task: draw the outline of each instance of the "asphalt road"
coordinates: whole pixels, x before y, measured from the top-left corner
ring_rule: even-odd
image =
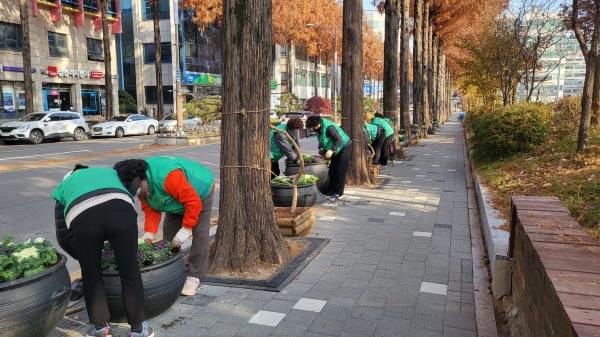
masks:
[[[216,182],[213,215],[218,214],[220,191],[220,144],[198,146],[150,148],[140,149],[140,145],[148,146],[154,142],[155,136],[131,137],[87,140],[80,142],[66,140],[56,143],[45,143],[37,145],[26,144],[20,145],[0,145],[0,209],[0,239],[9,236],[14,237],[14,241],[21,241],[31,238],[43,237],[52,242],[57,249],[62,252],[56,241],[54,225],[54,210],[55,202],[50,196],[55,187],[61,182],[65,173],[72,169],[76,162],[91,166],[100,166],[111,167],[120,160],[131,158],[143,158],[164,155],[173,155],[185,157],[200,162],[213,172]],[[314,136],[300,141],[301,148],[312,154],[316,154],[316,140]],[[137,201],[136,208],[138,215],[138,227],[140,236],[143,232],[143,214]],[[69,259],[67,265],[70,272],[78,271],[79,267],[75,260]]]

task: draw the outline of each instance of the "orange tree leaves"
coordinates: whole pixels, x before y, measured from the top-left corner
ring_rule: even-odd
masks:
[[[198,25],[198,29],[202,30],[206,27],[212,24],[216,21],[220,24],[223,12],[223,0],[183,0],[183,8],[190,8],[194,9],[195,13],[194,22]]]

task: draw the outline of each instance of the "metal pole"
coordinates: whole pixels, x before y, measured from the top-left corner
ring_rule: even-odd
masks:
[[[177,119],[177,137],[186,137],[183,128],[183,112],[181,90],[181,77],[180,62],[179,29],[179,14],[177,1],[175,0],[174,3],[174,15],[175,19],[174,21],[176,29],[176,68],[176,88],[175,86],[176,94],[176,101],[175,108]]]
[[[338,80],[337,82],[338,77],[337,52],[337,27],[338,26],[334,27],[334,72],[335,76],[334,77],[334,121],[337,121],[337,94]]]

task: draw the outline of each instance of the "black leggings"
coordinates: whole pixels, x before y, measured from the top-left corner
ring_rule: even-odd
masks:
[[[390,136],[384,138],[382,149],[381,147],[381,155],[379,160],[379,164],[382,166],[386,166],[388,161],[390,158],[389,145],[393,136],[391,134]]]
[[[374,151],[373,164],[379,164],[382,150],[386,137],[385,138],[385,134],[382,130],[382,132],[378,134],[376,139],[373,141],[372,146]]]
[[[345,183],[350,161],[352,154],[352,141],[349,140],[345,146],[338,154],[331,157],[331,161],[329,169],[330,185],[330,191],[339,195],[342,196],[344,192]]]
[[[74,218],[70,226],[68,236],[81,268],[84,298],[89,317],[90,323],[98,325],[107,322],[110,317],[103,280],[103,274],[101,266],[101,257],[104,241],[109,241],[114,251],[117,260],[119,274],[123,291],[123,300],[129,325],[141,324],[145,320],[145,316],[142,279],[137,261],[137,240],[138,236],[137,221],[137,213],[132,205],[122,200],[114,199],[89,208]]]

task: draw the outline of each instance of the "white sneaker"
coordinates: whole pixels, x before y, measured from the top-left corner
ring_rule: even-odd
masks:
[[[181,292],[182,295],[187,296],[191,296],[195,295],[197,290],[200,286],[200,282],[199,278],[187,276],[186,281],[183,288]]]

